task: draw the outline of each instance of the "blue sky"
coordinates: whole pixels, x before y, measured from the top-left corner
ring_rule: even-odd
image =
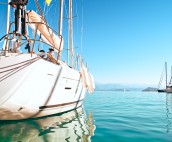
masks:
[[[96,82],[103,83],[113,83],[146,84],[151,84],[158,85],[165,61],[167,61],[168,65],[168,71],[170,75],[170,67],[172,64],[172,0],[83,0],[84,15],[83,20],[83,52],[82,52],[84,59],[88,64],[89,70],[93,75]],[[77,0],[78,4],[77,3],[78,7],[82,5],[82,0]],[[78,11],[78,16],[81,17],[81,7]],[[0,23],[3,24],[3,15],[2,13]],[[3,30],[1,28],[1,36]]]
[[[108,83],[127,83],[152,84],[157,85],[159,81],[165,61],[167,61],[169,67],[167,68],[170,74],[170,67],[172,64],[172,1],[170,0],[105,0],[107,1],[99,0],[85,0],[84,31],[84,54],[89,64],[90,70],[93,74],[97,82]]]

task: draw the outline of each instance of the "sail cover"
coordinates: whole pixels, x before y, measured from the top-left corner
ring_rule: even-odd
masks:
[[[39,15],[35,12],[31,10],[27,12],[27,20],[29,27],[39,35],[41,34],[41,40],[55,48],[59,51],[61,52],[63,48],[63,41],[62,37],[59,36],[54,33],[53,33],[52,29],[49,28],[46,24],[45,20]]]

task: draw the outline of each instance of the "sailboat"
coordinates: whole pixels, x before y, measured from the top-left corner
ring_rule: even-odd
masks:
[[[165,62],[165,75],[166,79],[165,80],[165,84],[166,88],[164,89],[158,89],[158,92],[161,92],[172,93],[172,87],[171,83],[172,79],[172,67],[171,70],[171,75],[169,83],[168,82],[167,77],[168,79],[167,70],[167,62]],[[159,84],[159,87],[157,88],[160,88],[161,82],[162,84],[163,76],[162,74]]]
[[[166,92],[168,93],[172,93],[172,66],[171,68],[171,75],[170,80],[166,88]]]
[[[7,23],[6,34],[0,40],[4,40],[4,45],[0,54],[0,120],[17,120],[40,117],[68,111],[77,108],[82,105],[86,92],[91,93],[94,91],[95,86],[93,77],[85,66],[82,59],[79,61],[80,68],[78,69],[74,65],[73,39],[72,10],[72,0],[69,1],[68,35],[68,62],[62,61],[61,57],[63,50],[64,40],[62,35],[63,15],[63,8],[64,4],[63,0],[60,0],[59,9],[59,16],[58,33],[55,33],[48,23],[44,16],[40,6],[37,0],[35,2],[38,12],[31,10],[26,10],[28,5],[28,0],[8,0],[7,17]],[[50,53],[46,53],[45,50],[35,50],[40,43],[43,44],[52,51],[56,52],[57,58],[53,57]],[[12,7],[15,11],[14,21],[9,22],[9,12]],[[27,52],[20,52],[24,46]],[[32,31],[33,35],[29,35],[29,29]]]

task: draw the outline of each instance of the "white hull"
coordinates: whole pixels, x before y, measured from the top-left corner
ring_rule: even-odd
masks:
[[[167,86],[166,91],[166,93],[172,93],[172,86]]]
[[[26,54],[8,53],[8,57],[0,57],[0,120],[15,120],[31,118],[39,117],[67,111],[79,107],[82,103],[82,102],[85,97],[85,88],[82,84],[79,72],[69,67],[64,63],[59,64],[61,65],[54,64],[41,58],[34,54],[33,54],[31,58],[31,54]]]

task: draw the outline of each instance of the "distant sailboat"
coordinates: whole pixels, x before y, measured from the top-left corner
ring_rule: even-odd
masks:
[[[166,88],[166,92],[168,93],[172,93],[172,66],[171,68],[171,75],[170,80]]]
[[[159,84],[158,89],[159,87],[158,92],[161,92],[172,93],[172,83],[171,85],[172,77],[172,67],[171,70],[171,75],[169,84],[168,81],[167,77],[168,79],[167,70],[167,62],[165,62],[165,89],[160,89],[160,85],[162,84],[163,77],[163,73],[160,79],[160,80]]]

